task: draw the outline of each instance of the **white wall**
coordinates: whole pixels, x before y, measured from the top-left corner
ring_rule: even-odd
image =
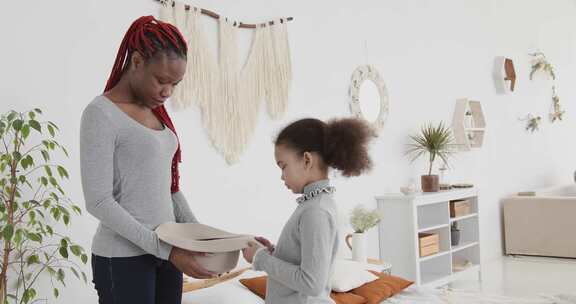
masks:
[[[379,69],[390,91],[391,114],[383,132],[372,147],[375,168],[371,174],[351,180],[336,179],[337,199],[342,208],[343,233],[347,232],[347,212],[358,203],[373,204],[373,196],[396,190],[410,177],[417,177],[424,172],[424,164],[409,165],[401,153],[406,136],[427,121],[451,121],[456,98],[467,97],[482,101],[489,126],[485,145],[481,150],[457,155],[450,173],[451,181],[472,181],[481,188],[483,258],[501,255],[500,198],[515,191],[571,182],[576,146],[573,142],[576,91],[572,84],[576,76],[576,3],[572,0],[537,1],[515,0],[378,1],[372,0],[342,1],[219,1],[197,0],[195,4],[244,21],[260,21],[279,16],[292,16],[296,19],[289,26],[294,78],[288,115],[281,121],[271,121],[263,115],[254,137],[240,164],[229,167],[209,145],[195,108],[173,114],[183,144],[182,187],[194,211],[203,222],[234,231],[259,234],[275,239],[295,206],[294,197],[285,190],[279,179],[280,172],[274,165],[271,140],[276,131],[288,121],[308,115],[325,118],[348,115],[347,90],[350,74],[357,65],[371,63]],[[152,1],[10,1],[3,4],[0,26],[0,88],[1,112],[39,107],[64,130],[60,139],[71,151],[71,158],[62,160],[72,175],[66,188],[70,196],[82,205],[83,200],[79,178],[78,138],[80,112],[103,88],[122,36],[132,20],[141,15],[157,13],[157,4]],[[560,95],[567,113],[566,121],[552,125],[545,121],[542,132],[527,134],[518,118],[532,111],[546,115],[549,108],[549,83],[529,81],[529,52],[542,49],[556,68]],[[518,75],[517,93],[505,96],[495,94],[491,75],[494,57],[500,55],[514,59]],[[69,286],[58,303],[93,303],[97,297],[91,286],[69,280]],[[88,249],[97,223],[90,215],[74,221],[72,236]],[[250,32],[245,31],[242,49],[246,52]],[[215,33],[214,21],[205,19],[210,33]],[[372,233],[372,254],[376,252],[376,235]],[[363,47],[366,40],[368,47],[368,57]]]

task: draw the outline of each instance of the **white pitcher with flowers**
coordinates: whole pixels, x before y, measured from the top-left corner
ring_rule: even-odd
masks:
[[[381,218],[380,212],[376,209],[369,211],[363,205],[357,205],[351,212],[350,223],[354,231],[354,233],[347,235],[345,239],[347,246],[352,250],[352,259],[361,262],[366,262],[367,258],[366,236],[366,232],[378,224]]]

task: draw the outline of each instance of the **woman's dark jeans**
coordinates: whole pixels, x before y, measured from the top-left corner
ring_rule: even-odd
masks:
[[[133,303],[142,304],[181,304],[183,279],[182,274],[179,270],[175,268],[171,262],[160,259],[152,255],[146,255],[131,257],[110,258],[92,255],[93,282],[97,291],[99,299],[99,304],[129,304]]]

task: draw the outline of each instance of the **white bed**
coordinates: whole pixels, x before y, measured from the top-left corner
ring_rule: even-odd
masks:
[[[441,289],[432,289],[414,286],[408,288],[401,293],[389,299],[382,302],[382,304],[458,304],[462,303],[479,304],[576,304],[576,296],[570,299],[565,296],[552,297],[554,296],[543,297],[539,299],[518,299],[500,296],[485,295],[478,293],[455,290]],[[182,304],[262,304],[265,302],[250,291],[238,281],[243,278],[249,278],[264,275],[266,273],[249,270],[238,277],[211,287],[188,292],[183,294]]]
[[[182,304],[226,304],[230,303],[241,304],[245,303],[248,304],[263,304],[264,301],[254,294],[240,283],[239,280],[243,278],[250,278],[265,275],[265,273],[248,270],[239,276],[231,280],[210,287],[192,291],[183,294],[182,299]]]

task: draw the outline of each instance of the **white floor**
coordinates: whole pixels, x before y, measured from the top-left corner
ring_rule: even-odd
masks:
[[[576,259],[564,259],[520,256],[514,257],[505,257],[485,262],[482,271],[482,281],[480,282],[474,278],[454,282],[449,286],[453,288],[474,291],[480,291],[487,294],[501,295],[526,298],[534,298],[541,294],[576,293]]]

